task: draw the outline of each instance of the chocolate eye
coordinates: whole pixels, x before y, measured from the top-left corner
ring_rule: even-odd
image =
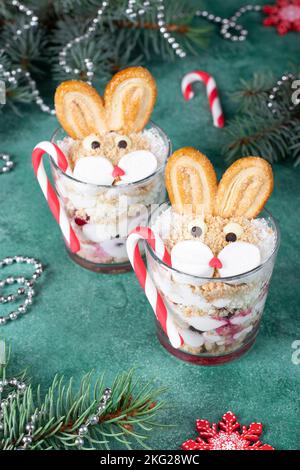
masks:
[[[84,150],[88,153],[86,154],[89,155],[88,151],[89,152],[92,150],[96,150],[100,148],[101,146],[101,142],[98,135],[96,134],[92,134],[84,138],[83,143]]]
[[[204,222],[203,219],[199,218],[192,220],[188,225],[188,227],[187,227],[190,234],[195,238],[200,238],[205,233],[206,227]]]
[[[124,149],[127,148],[127,144],[128,145],[126,141],[126,140],[123,139],[118,142],[118,146],[120,149]]]
[[[95,140],[93,142],[92,140],[91,147],[92,149],[96,149],[100,148],[101,145],[99,141]]]
[[[225,238],[227,242],[235,242],[237,239],[237,237],[235,233],[231,232],[230,232],[228,233],[227,233]]]
[[[130,145],[131,141],[129,137],[124,135],[117,134],[115,140],[115,145],[120,149],[125,149]]]
[[[191,235],[194,237],[201,237],[201,236],[203,232],[201,227],[197,226],[193,226],[191,229]]]
[[[243,230],[242,226],[237,223],[233,222],[230,222],[225,226],[223,230],[225,234],[225,240],[228,242],[234,242],[238,239],[237,238],[241,236],[243,232]]]

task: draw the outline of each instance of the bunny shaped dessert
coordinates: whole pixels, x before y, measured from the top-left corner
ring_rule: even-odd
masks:
[[[130,267],[125,246],[125,242],[128,232],[139,223],[144,223],[147,219],[147,208],[154,203],[161,203],[165,198],[165,193],[163,173],[165,163],[170,153],[170,144],[166,135],[155,125],[149,122],[155,103],[157,93],[155,81],[149,71],[141,67],[131,67],[117,73],[106,86],[103,99],[92,86],[82,81],[72,80],[61,83],[55,92],[55,105],[57,117],[65,133],[61,129],[56,132],[52,141],[58,147],[52,148],[51,165],[55,183],[55,188],[59,198],[59,204],[67,222],[60,225],[67,242],[71,231],[73,243],[66,243],[71,257],[80,264],[92,270],[115,272],[126,270]],[[36,153],[34,165],[37,176],[40,154]],[[49,149],[49,143],[38,144],[35,150],[45,148]],[[66,237],[65,223],[69,224]]]
[[[273,189],[273,178],[271,166],[263,159],[258,157],[241,158],[228,168],[218,184],[215,171],[209,159],[194,148],[188,147],[175,151],[166,164],[165,179],[171,205],[165,204],[152,214],[149,228],[155,242],[148,239],[146,254],[149,274],[154,283],[151,289],[157,291],[156,313],[158,320],[158,336],[163,345],[174,354],[189,361],[204,364],[222,363],[240,355],[252,345],[256,336],[266,297],[278,246],[279,237],[276,225],[268,212],[257,219]],[[176,335],[180,340],[175,349]]]

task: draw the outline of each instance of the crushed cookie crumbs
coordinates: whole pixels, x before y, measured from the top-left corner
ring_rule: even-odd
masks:
[[[102,135],[95,133],[95,140],[99,141],[101,147],[87,149],[84,144],[84,140],[74,140],[68,154],[69,163],[72,170],[73,170],[77,160],[89,156],[103,156],[110,160],[113,165],[117,165],[120,160],[125,154],[138,150],[150,150],[150,145],[146,137],[141,134],[143,133],[132,133],[127,136],[123,136],[115,132],[110,132]],[[126,148],[119,147],[118,143],[123,140],[126,140]]]

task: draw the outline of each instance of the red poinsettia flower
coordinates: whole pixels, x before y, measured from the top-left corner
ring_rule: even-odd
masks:
[[[206,420],[196,420],[196,428],[200,436],[194,440],[190,439],[184,442],[181,447],[184,450],[264,450],[275,450],[273,447],[267,444],[262,444],[259,439],[262,433],[263,427],[261,423],[252,423],[248,426],[250,427],[244,426],[240,429],[240,424],[237,420],[236,416],[230,411],[229,411],[223,415],[222,420],[217,424],[210,424],[210,422]]]
[[[300,32],[300,0],[277,0],[276,5],[265,5],[263,8],[263,12],[269,16],[263,20],[264,26],[275,26],[279,34],[282,35],[286,34],[289,31],[293,31]]]

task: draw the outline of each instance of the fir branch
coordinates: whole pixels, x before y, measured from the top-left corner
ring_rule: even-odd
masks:
[[[57,375],[50,386],[45,396],[41,396],[40,387],[28,384],[25,393],[17,392],[17,397],[4,407],[2,421],[4,429],[0,429],[0,450],[13,450],[20,446],[26,431],[26,426],[32,415],[36,415],[36,425],[30,449],[35,450],[57,449],[59,450],[76,448],[75,441],[79,427],[86,422],[87,418],[94,414],[104,389],[104,376],[100,376],[96,381],[93,373],[88,373],[82,379],[77,390],[73,384],[73,379],[67,380]],[[89,433],[85,437],[85,449],[108,449],[112,446],[120,448],[130,448],[134,444],[148,449],[147,440],[151,431],[159,425],[155,420],[157,414],[164,402],[158,401],[163,389],[154,388],[153,383],[143,385],[140,379],[134,379],[133,371],[117,375],[112,387],[112,396],[96,425],[89,427]],[[7,378],[7,363],[0,370],[0,380]],[[0,395],[0,401],[4,399],[5,390]],[[21,379],[26,380],[23,373]]]
[[[29,0],[25,3],[39,17],[39,26],[25,32],[16,39],[16,31],[28,20],[25,16],[4,0],[0,0],[0,13],[2,20],[0,24],[0,49],[4,48],[6,57],[9,61],[5,70],[12,70],[15,66],[34,74],[39,89],[39,81],[46,76],[59,81],[73,78],[87,80],[85,58],[89,58],[93,62],[95,79],[107,80],[113,73],[126,66],[141,64],[150,59],[172,60],[176,58],[174,51],[160,33],[157,18],[157,4],[154,0],[144,14],[135,21],[126,15],[127,0],[113,0],[105,11],[96,32],[92,38],[74,45],[67,63],[73,69],[79,69],[79,74],[67,74],[59,64],[59,53],[68,41],[83,34],[99,8],[99,0]],[[165,3],[166,28],[175,36],[186,51],[197,54],[206,45],[210,28],[201,26],[194,22],[195,9],[191,9],[190,2],[175,0]],[[20,78],[18,86],[13,87],[7,81],[7,103],[13,106],[35,100],[24,80]]]
[[[287,81],[278,94],[274,103],[275,114],[273,114],[267,105],[268,98],[274,85],[274,81],[270,75],[264,76],[255,75],[250,82],[242,81],[242,89],[233,95],[233,100],[238,103],[239,110],[237,116],[230,121],[225,131],[227,135],[227,141],[223,151],[226,161],[231,162],[242,156],[255,155],[261,156],[271,163],[287,159],[293,160],[296,167],[300,162],[300,105],[291,110],[291,96],[293,91],[291,87],[291,82]]]

